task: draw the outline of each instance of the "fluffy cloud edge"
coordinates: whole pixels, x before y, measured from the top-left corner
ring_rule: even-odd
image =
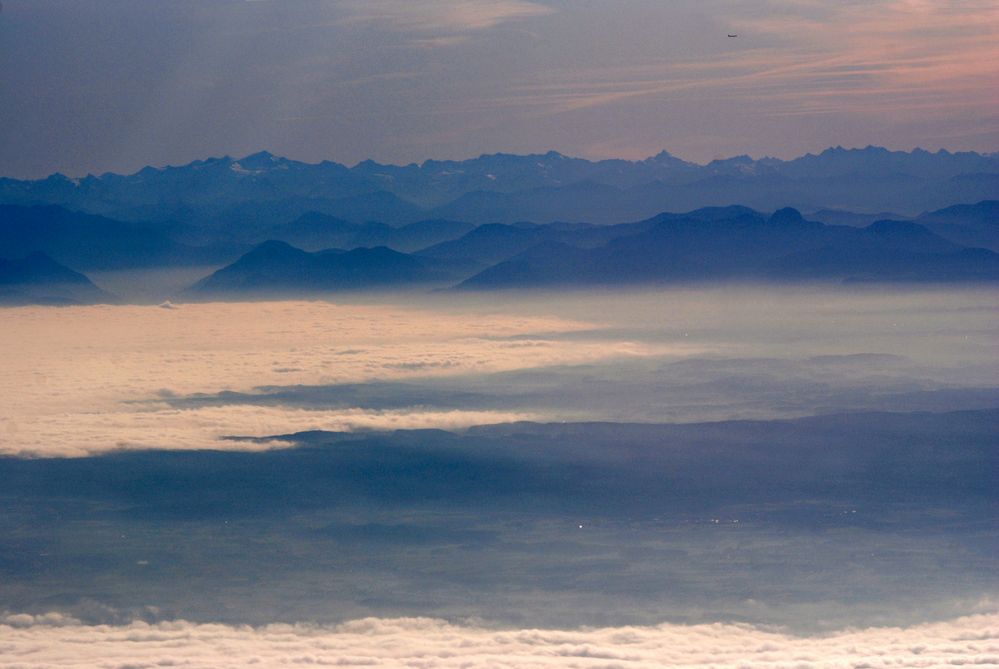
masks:
[[[150,667],[170,666],[227,668],[254,665],[272,667],[303,665],[436,668],[515,667],[741,667],[752,669],[767,667],[938,667],[964,665],[999,668],[999,613],[978,614],[906,627],[851,629],[818,636],[794,636],[778,630],[731,623],[584,628],[572,630],[542,629],[492,629],[475,623],[457,624],[434,618],[366,618],[338,625],[272,624],[256,628],[179,620],[155,623],[135,622],[125,625],[85,625],[60,613],[39,614],[0,614],[0,669],[54,667]]]

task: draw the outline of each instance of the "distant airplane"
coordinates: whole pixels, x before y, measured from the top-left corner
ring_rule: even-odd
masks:
[[[736,34],[728,34],[727,36],[730,38],[736,38],[739,36]]]

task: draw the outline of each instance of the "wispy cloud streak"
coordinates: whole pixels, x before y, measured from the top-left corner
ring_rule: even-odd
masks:
[[[399,32],[415,34],[413,43],[426,46],[447,46],[465,41],[470,33],[489,29],[508,22],[555,13],[551,8],[525,0],[426,0],[419,2],[403,0],[353,0],[345,4],[350,14],[343,24],[377,23]]]
[[[913,0],[839,4],[830,5],[802,2],[774,2],[766,14],[750,14],[744,8],[734,7],[731,22],[739,25],[739,41],[719,54],[686,59],[663,57],[648,62],[606,67],[540,71],[510,89],[503,95],[472,102],[471,112],[492,108],[518,108],[528,115],[550,115],[628,102],[643,98],[666,98],[691,95],[764,101],[784,112],[872,114],[907,109],[944,114],[959,108],[999,108],[999,5],[973,2],[931,3]]]

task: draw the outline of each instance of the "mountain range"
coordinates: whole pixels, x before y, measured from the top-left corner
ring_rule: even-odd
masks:
[[[686,215],[664,214],[626,229],[603,245],[573,244],[572,236],[559,233],[463,281],[460,288],[557,287],[738,280],[788,281],[988,281],[999,279],[999,254],[985,249],[968,249],[950,241],[913,222],[884,220],[863,228],[832,226],[804,219],[797,210],[785,208],[768,217],[740,206],[716,210],[699,210]]]
[[[914,221],[881,220],[864,227],[830,225],[805,219],[796,209],[784,208],[769,216],[742,206],[700,209],[684,214],[665,213],[639,222],[616,225],[570,224],[485,224],[457,237],[408,254],[382,247],[306,252],[281,241],[268,241],[192,287],[188,297],[248,296],[267,292],[289,294],[421,285],[454,286],[465,291],[516,288],[570,288],[714,281],[823,282],[989,282],[999,281],[999,254],[989,249],[963,246]],[[963,221],[975,221],[994,209],[995,202],[984,202],[957,212],[935,212],[927,217],[932,221],[956,217]],[[956,226],[961,235],[968,225],[951,222],[938,224]]]
[[[999,155],[916,150],[906,153],[872,146],[861,149],[832,148],[790,160],[740,156],[698,165],[663,152],[644,160],[584,160],[552,152],[528,155],[493,154],[462,161],[430,161],[402,166],[365,161],[351,167],[328,161],[312,165],[262,152],[239,158],[210,158],[175,167],[146,167],[131,175],[106,174],[72,178],[57,174],[38,180],[0,179],[0,204],[55,205],[121,220],[168,222],[185,235],[178,240],[202,245],[220,239],[253,244],[263,231],[313,211],[358,223],[377,221],[393,227],[428,219],[457,220],[475,224],[490,223],[573,221],[620,223],[648,218],[663,211],[680,211],[739,203],[764,212],[791,205],[802,211],[841,210],[864,213],[891,212],[907,217],[956,204],[999,198]]]
[[[107,174],[74,179],[58,175],[35,181],[0,179],[0,258],[8,258],[7,301],[85,302],[108,298],[80,272],[190,268],[189,274],[204,269],[204,278],[188,289],[186,297],[309,293],[407,286],[476,289],[620,285],[696,281],[995,281],[999,234],[999,154],[902,152],[867,146],[864,150],[836,148],[786,161],[742,156],[699,165],[662,153],[642,161],[588,161],[551,152],[524,156],[496,154],[463,161],[427,161],[419,165],[395,166],[366,161],[350,167],[331,162],[307,164],[261,152],[237,160],[225,157],[160,169],[147,167],[132,175]]]

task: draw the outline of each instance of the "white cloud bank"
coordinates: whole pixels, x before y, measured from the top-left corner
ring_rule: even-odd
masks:
[[[9,614],[0,618],[0,669],[82,668],[133,669],[174,666],[191,668],[280,667],[310,666],[438,668],[519,667],[632,668],[655,667],[701,667],[758,669],[840,667],[875,669],[893,667],[999,667],[999,614],[974,615],[947,621],[900,628],[887,627],[845,631],[814,637],[799,637],[746,625],[718,624],[594,628],[577,630],[497,630],[451,624],[431,618],[363,619],[332,627],[276,624],[257,628],[175,621],[152,624],[138,622],[122,626],[88,626],[56,614],[37,616]]]
[[[0,388],[0,455],[71,457],[134,448],[255,450],[282,445],[219,440],[224,436],[265,436],[317,429],[331,430],[464,427],[468,425],[543,418],[533,413],[430,411],[418,406],[403,411],[325,410],[228,406],[182,410],[148,400],[199,392],[211,394],[226,390],[249,392],[261,386],[334,384],[454,374],[483,373],[660,353],[668,349],[630,342],[573,341],[564,336],[593,324],[551,317],[451,312],[382,305],[339,305],[320,302],[287,301],[244,304],[184,304],[165,309],[154,306],[30,307],[2,309]]]

